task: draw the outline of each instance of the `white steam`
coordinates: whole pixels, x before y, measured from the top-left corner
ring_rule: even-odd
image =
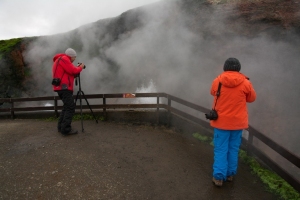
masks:
[[[146,84],[142,84],[141,87],[138,87],[135,92],[136,93],[154,93],[158,92],[155,84],[152,79]],[[136,98],[133,102],[133,103],[138,104],[153,104],[157,103],[157,99],[155,98]]]
[[[52,72],[52,57],[57,53],[61,53],[72,44],[77,44],[73,47],[77,52],[78,56],[76,62],[84,62],[87,67],[81,74],[81,85],[85,94],[112,93],[161,92],[165,92],[208,108],[211,107],[213,98],[209,93],[212,81],[219,74],[223,72],[223,64],[228,57],[235,57],[240,60],[242,67],[241,72],[249,77],[257,93],[257,101],[249,105],[250,124],[280,144],[295,152],[298,144],[300,127],[299,120],[300,109],[297,105],[300,95],[296,88],[299,84],[300,42],[299,37],[292,34],[289,37],[291,42],[277,41],[263,35],[251,39],[239,36],[228,38],[221,34],[228,29],[223,23],[222,16],[227,16],[219,14],[223,11],[218,9],[218,14],[210,12],[206,13],[199,12],[199,16],[204,20],[197,21],[197,29],[193,29],[185,23],[190,19],[173,1],[165,1],[149,6],[130,11],[143,13],[137,17],[142,24],[139,28],[127,31],[115,38],[109,30],[110,25],[115,22],[117,18],[107,19],[96,24],[89,24],[80,28],[76,34],[81,37],[79,41],[73,41],[72,34],[58,35],[40,38],[30,49],[26,54],[26,61],[31,66],[37,83],[34,92],[34,96],[55,95],[51,86]],[[206,36],[212,34],[221,36],[216,38]],[[74,94],[79,87],[75,87]]]

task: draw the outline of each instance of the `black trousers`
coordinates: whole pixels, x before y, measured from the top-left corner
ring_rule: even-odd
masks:
[[[75,112],[75,104],[73,96],[73,92],[68,90],[60,90],[62,91],[57,91],[58,94],[63,103],[63,108],[60,114],[58,122],[58,127],[57,125],[58,131],[59,131],[63,134],[66,134],[70,132],[72,128],[71,127],[72,118]]]

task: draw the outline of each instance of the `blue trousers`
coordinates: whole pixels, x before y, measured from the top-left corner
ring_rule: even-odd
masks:
[[[242,136],[242,130],[224,130],[215,128],[214,131],[214,137],[213,141],[214,145],[214,154],[213,173],[213,177],[218,180],[226,180],[227,177],[235,175],[237,173],[238,161],[238,154],[241,142]]]

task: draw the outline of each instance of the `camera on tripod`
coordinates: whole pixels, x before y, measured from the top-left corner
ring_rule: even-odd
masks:
[[[77,67],[81,65],[83,63],[78,63]],[[86,67],[86,65],[84,65],[83,68],[84,70]]]
[[[212,120],[216,120],[218,117],[217,111],[213,109],[207,114],[205,114],[206,118],[207,119]]]
[[[76,78],[75,82],[77,86],[77,80],[78,78],[79,85],[79,89],[76,96],[75,101],[75,106],[78,98],[80,101],[80,113],[81,117],[82,133],[84,130],[83,125],[82,108],[82,97],[84,98],[94,118],[97,124],[98,122],[98,121],[92,110],[92,109],[89,103],[88,102],[87,98],[85,97],[84,93],[81,89],[80,72],[77,76],[76,74]],[[83,63],[78,63],[77,67],[78,67]],[[84,64],[83,69],[87,68],[86,67]]]

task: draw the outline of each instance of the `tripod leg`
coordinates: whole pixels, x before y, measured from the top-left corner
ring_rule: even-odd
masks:
[[[80,108],[81,122],[82,128],[82,132],[84,132],[83,123],[82,110],[82,97],[80,94]],[[83,93],[82,90],[81,93]]]
[[[75,102],[75,107],[76,105],[76,103],[79,96],[80,104],[80,111],[81,119],[82,133],[84,130],[83,126],[82,111],[82,102],[81,91],[78,91],[76,96],[75,100],[74,104]]]
[[[85,96],[83,92],[84,91],[81,91],[84,98],[93,116],[97,124],[98,122],[98,121],[95,116],[91,108],[89,103],[88,102],[88,101]]]
[[[77,101],[77,100],[80,93],[80,91],[78,91],[75,99],[75,106]]]

